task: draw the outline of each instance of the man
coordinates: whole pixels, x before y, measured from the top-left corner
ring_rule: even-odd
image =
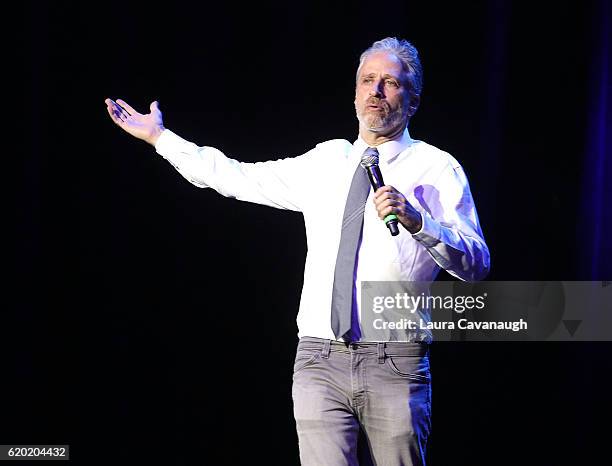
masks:
[[[140,114],[123,101],[106,100],[109,116],[125,131],[152,144],[187,180],[200,187],[210,187],[225,196],[303,213],[309,243],[298,319],[299,340],[293,376],[293,399],[302,465],[355,465],[369,461],[379,465],[423,465],[430,426],[431,383],[428,354],[431,335],[426,332],[406,332],[390,341],[378,341],[362,319],[359,292],[362,281],[433,281],[441,267],[462,280],[481,280],[489,271],[489,256],[465,174],[457,161],[448,154],[409,136],[408,123],[418,108],[423,76],[417,50],[407,41],[387,38],[375,43],[362,54],[357,72],[355,107],[359,125],[359,138],[352,144],[344,140],[329,140],[298,157],[258,163],[242,163],[228,158],[216,148],[196,146],[164,128],[157,102],[151,104],[149,114]],[[377,159],[388,184],[372,192],[362,161],[364,153],[370,162]],[[399,220],[399,234],[391,236],[385,222],[391,214]]]

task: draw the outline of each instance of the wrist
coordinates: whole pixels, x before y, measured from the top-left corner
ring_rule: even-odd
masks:
[[[416,212],[408,217],[407,222],[403,223],[403,226],[412,234],[419,232],[422,228],[422,215],[418,212]]]
[[[153,146],[155,146],[159,137],[165,129],[163,125],[160,125],[155,127],[151,134],[147,139],[146,141]]]

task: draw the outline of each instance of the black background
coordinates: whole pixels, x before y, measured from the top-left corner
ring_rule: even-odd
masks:
[[[356,139],[357,125],[353,108],[354,74],[360,52],[380,37],[398,36],[411,40],[421,52],[425,80],[421,107],[411,123],[411,134],[451,153],[462,163],[468,175],[492,259],[491,280],[561,280],[610,279],[607,260],[593,274],[587,253],[592,237],[584,220],[584,200],[595,172],[586,163],[599,73],[595,66],[601,45],[601,2],[311,2],[191,3],[173,1],[165,4],[118,2],[25,4],[20,39],[7,45],[18,52],[25,91],[18,107],[25,113],[16,151],[18,168],[7,174],[16,203],[16,241],[7,250],[16,257],[3,320],[2,444],[68,443],[78,464],[145,464],[157,459],[167,464],[299,464],[291,401],[291,372],[297,337],[296,320],[306,248],[301,215],[231,200],[190,185],[148,145],[123,133],[107,116],[104,98],[122,98],[142,112],[158,99],[168,128],[201,145],[211,145],[240,160],[253,161],[298,155],[331,138]],[[431,465],[540,464],[584,464],[604,446],[609,399],[610,347],[607,343],[541,343],[437,343],[432,349],[434,431],[429,452]]]

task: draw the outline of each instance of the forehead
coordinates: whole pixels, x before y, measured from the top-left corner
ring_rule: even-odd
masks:
[[[402,64],[398,57],[392,53],[383,51],[373,52],[366,57],[363,62],[360,69],[360,75],[365,75],[373,73],[376,74],[388,74],[393,76],[400,77],[404,72]]]

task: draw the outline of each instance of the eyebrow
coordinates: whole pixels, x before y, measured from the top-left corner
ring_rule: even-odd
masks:
[[[399,77],[394,76],[387,73],[382,76],[383,79],[387,79],[390,78],[399,82],[401,82],[401,78]],[[374,76],[377,74],[373,72],[372,72],[367,74],[363,74],[359,77],[361,78]]]

